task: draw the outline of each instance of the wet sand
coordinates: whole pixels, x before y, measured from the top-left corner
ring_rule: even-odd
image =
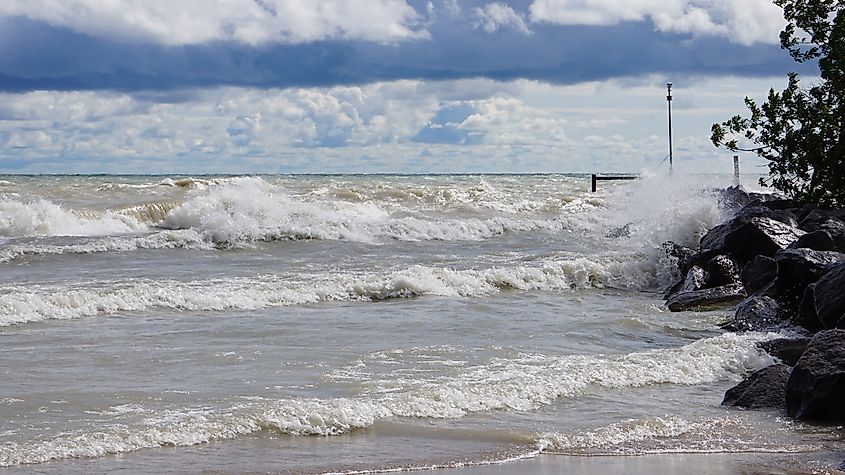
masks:
[[[831,458],[830,454],[811,453],[775,454],[750,453],[746,454],[728,453],[730,454],[666,454],[631,456],[586,456],[542,455],[524,460],[492,465],[430,470],[421,473],[441,475],[507,475],[528,474],[547,475],[556,474],[579,475],[610,474],[646,475],[669,473],[682,473],[686,475],[709,474],[784,474],[841,474],[845,472],[835,468],[840,460]]]

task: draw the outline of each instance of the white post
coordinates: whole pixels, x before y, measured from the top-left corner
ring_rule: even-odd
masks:
[[[739,157],[738,155],[734,155],[733,159],[734,163],[734,184],[737,186],[741,185],[740,184],[740,172]]]

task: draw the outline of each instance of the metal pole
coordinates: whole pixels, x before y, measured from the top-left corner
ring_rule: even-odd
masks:
[[[740,171],[739,156],[735,154],[733,158],[734,162],[734,184],[737,186],[741,185],[740,184]]]
[[[672,172],[673,164],[673,154],[672,131],[672,93],[671,95],[672,84],[671,82],[667,83],[667,87],[668,95],[667,93],[668,113],[668,124],[669,134],[668,139],[669,149],[669,153],[670,173]]]

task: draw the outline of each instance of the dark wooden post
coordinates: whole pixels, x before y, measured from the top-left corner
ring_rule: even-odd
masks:
[[[596,192],[597,190],[597,176],[596,174],[592,174],[592,185],[591,190],[592,192]]]

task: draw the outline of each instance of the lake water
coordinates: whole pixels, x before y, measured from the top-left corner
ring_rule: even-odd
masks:
[[[712,187],[729,185],[729,176],[648,177],[632,182],[602,182],[598,193],[590,193],[588,176],[435,176],[272,176],[250,177],[74,176],[0,176],[0,466],[2,471],[131,473],[207,471],[211,473],[365,472],[401,468],[473,466],[548,455],[630,457],[647,454],[795,454],[795,460],[823,468],[843,450],[841,431],[792,422],[773,412],[742,411],[719,406],[725,391],[749,372],[773,362],[755,344],[776,334],[726,334],[718,328],[730,311],[669,313],[659,293],[675,276],[674,264],[659,248],[666,239],[694,247],[702,233],[728,216]]]

